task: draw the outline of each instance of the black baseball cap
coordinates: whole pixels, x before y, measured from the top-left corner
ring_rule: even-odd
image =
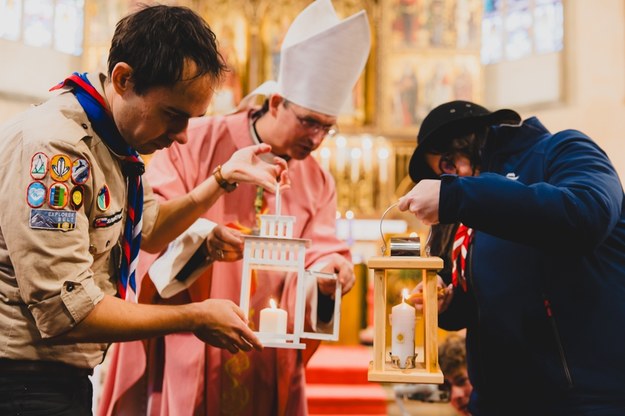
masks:
[[[417,136],[417,146],[411,158],[409,166],[409,172],[411,179],[415,182],[425,179],[434,179],[439,178],[426,162],[424,156],[426,152],[435,146],[440,147],[445,146],[445,142],[472,132],[484,127],[501,124],[511,124],[516,125],[521,122],[521,116],[516,112],[509,109],[503,109],[492,112],[481,106],[471,102],[458,100],[439,105],[433,109],[425,118],[422,123]]]

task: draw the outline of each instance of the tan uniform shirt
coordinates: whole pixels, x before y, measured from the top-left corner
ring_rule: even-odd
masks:
[[[121,258],[120,242],[126,217],[127,187],[121,171],[120,159],[112,153],[93,129],[84,111],[71,92],[63,91],[43,104],[32,108],[0,127],[0,200],[2,204],[0,211],[0,358],[61,361],[77,367],[92,368],[101,362],[108,344],[91,343],[56,345],[46,340],[71,329],[88,315],[105,294],[114,295]],[[144,181],[145,197],[143,220],[143,234],[151,232],[158,209],[149,186]],[[102,77],[91,77],[91,82],[102,95]]]

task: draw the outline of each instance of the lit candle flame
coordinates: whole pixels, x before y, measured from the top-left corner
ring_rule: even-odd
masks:
[[[411,232],[409,235],[410,238],[413,238],[418,237],[418,234],[415,232]]]
[[[402,302],[405,302],[408,298],[409,296],[409,292],[407,288],[404,288],[402,291]]]
[[[277,309],[277,305],[276,301],[272,298],[270,300],[270,305],[272,309]]]

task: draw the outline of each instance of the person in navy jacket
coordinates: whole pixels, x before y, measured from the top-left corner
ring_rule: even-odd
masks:
[[[453,284],[439,304],[439,324],[443,329],[454,330],[467,327],[467,355],[469,374],[473,389],[469,409],[472,415],[625,415],[625,209],[622,184],[608,156],[591,138],[575,129],[551,134],[535,116],[523,121],[513,110],[490,111],[476,104],[464,101],[454,101],[437,106],[425,118],[418,134],[418,144],[410,163],[410,176],[418,184],[400,200],[399,209],[413,213],[422,221],[439,229],[438,254],[446,259],[446,268],[440,272],[440,285]]]

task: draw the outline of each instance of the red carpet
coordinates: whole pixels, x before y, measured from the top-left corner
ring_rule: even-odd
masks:
[[[313,356],[306,369],[308,409],[310,415],[387,415],[387,394],[380,384],[367,382],[367,373],[372,354],[370,348],[358,346],[334,346],[322,345]]]

